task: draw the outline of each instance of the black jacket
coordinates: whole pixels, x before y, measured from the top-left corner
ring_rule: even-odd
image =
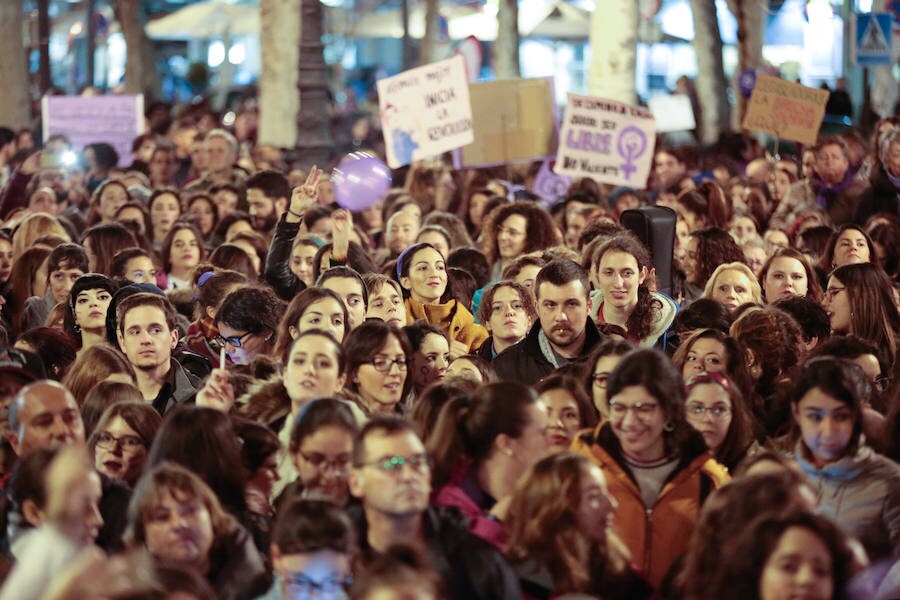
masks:
[[[277,295],[285,301],[289,301],[307,286],[290,270],[290,259],[294,241],[299,231],[301,223],[287,223],[283,214],[276,225],[274,234],[267,254],[264,275],[265,281],[272,286]]]
[[[470,532],[462,515],[455,509],[429,507],[423,515],[422,520],[428,555],[433,569],[440,576],[445,597],[449,600],[520,600],[522,596],[517,576],[498,551],[488,543]],[[363,565],[375,558],[375,552],[368,544],[366,519],[362,507],[351,507],[348,512],[357,529]]]
[[[856,209],[854,216],[854,222],[861,225],[865,223],[868,218],[877,213],[887,213],[900,216],[900,188],[895,187],[888,177],[884,167],[880,165],[871,178],[871,186],[862,197]]]
[[[493,365],[495,372],[500,380],[511,381],[531,385],[554,371],[555,367],[544,357],[539,344],[539,333],[541,329],[541,323],[537,320],[525,338],[502,352],[494,358]],[[598,330],[592,320],[586,319],[586,336],[585,343],[580,356],[577,360],[583,360],[605,337]]]

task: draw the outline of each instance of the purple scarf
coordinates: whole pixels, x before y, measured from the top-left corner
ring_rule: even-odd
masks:
[[[855,175],[855,170],[848,168],[842,181],[832,186],[828,186],[816,173],[812,176],[811,187],[816,193],[815,200],[817,205],[824,209],[830,207],[836,197],[844,192],[853,184]]]

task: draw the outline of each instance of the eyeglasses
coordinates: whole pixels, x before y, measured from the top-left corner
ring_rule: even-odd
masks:
[[[649,402],[645,403],[641,402],[636,403],[630,406],[618,401],[610,401],[609,404],[611,418],[618,420],[624,419],[628,412],[633,410],[636,417],[643,420],[648,418],[655,414],[659,407],[659,404],[655,402]]]
[[[525,232],[522,232],[515,229],[504,227],[501,225],[497,227],[497,236],[501,235],[505,233],[511,237],[516,237],[525,235]]]
[[[593,384],[597,387],[602,389],[606,389],[609,377],[609,373],[596,373],[592,376]]]
[[[829,302],[833,301],[836,296],[841,292],[845,291],[846,288],[842,287],[832,287],[834,288],[829,288],[825,290],[824,296],[825,300]]]
[[[350,587],[353,582],[352,577],[343,577],[338,575],[334,575],[321,581],[312,578],[301,572],[301,573],[288,574],[281,577],[285,583],[291,598],[307,598],[320,594],[336,594],[344,591]]]
[[[398,369],[404,372],[408,367],[408,360],[405,356],[392,359],[387,357],[380,356],[368,360],[362,361],[361,364],[370,364],[378,371],[382,373],[388,373],[394,365],[397,365]]]
[[[423,473],[430,469],[432,462],[429,456],[422,454],[418,454],[407,457],[399,456],[385,456],[373,462],[363,464],[362,467],[373,467],[387,474],[395,474],[401,472],[403,466],[408,464],[415,473]]]
[[[329,459],[323,454],[316,452],[307,453],[299,451],[300,456],[314,467],[325,472],[330,468],[336,473],[344,473],[348,472],[351,457],[347,454],[341,455],[333,459]]]
[[[248,332],[238,336],[225,337],[218,334],[215,339],[222,347],[228,344],[235,348],[241,348],[243,343],[245,339],[253,334],[253,332]]]
[[[731,412],[729,407],[722,405],[715,405],[711,407],[708,407],[700,403],[690,403],[687,407],[687,416],[690,418],[702,419],[708,413],[713,419],[720,419],[726,417]]]
[[[892,382],[892,378],[884,376],[879,376],[874,379],[873,384],[874,388],[882,393],[886,392],[890,387]]]
[[[137,436],[129,435],[125,435],[117,437],[107,432],[98,434],[95,442],[96,446],[108,450],[112,450],[117,446],[126,452],[131,452],[135,451],[139,448],[145,448],[146,446],[143,440]]]

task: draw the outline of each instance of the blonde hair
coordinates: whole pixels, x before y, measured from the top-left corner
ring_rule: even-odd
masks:
[[[737,271],[743,274],[748,278],[750,285],[749,285],[753,302],[758,304],[762,302],[762,294],[761,287],[756,276],[752,271],[749,266],[741,262],[731,262],[719,265],[710,276],[706,284],[702,297],[707,298],[712,298],[712,294],[715,287],[718,276],[722,273],[729,270]]]
[[[12,245],[14,260],[18,259],[26,250],[34,246],[34,241],[42,237],[53,235],[61,238],[66,242],[72,241],[69,235],[56,218],[47,213],[39,212],[27,216],[21,221],[12,238]]]

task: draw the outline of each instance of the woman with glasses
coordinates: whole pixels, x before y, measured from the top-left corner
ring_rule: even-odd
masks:
[[[88,448],[93,458],[95,468],[100,473],[108,477],[122,481],[133,488],[143,471],[149,449],[161,424],[161,416],[151,405],[127,402],[112,405],[103,414],[88,442]]]
[[[721,330],[710,328],[704,328],[695,331],[685,339],[672,356],[672,361],[684,381],[699,373],[721,373],[728,376],[738,388],[746,403],[754,397],[753,383],[746,365],[743,360],[744,353],[738,341]]]
[[[450,342],[450,349],[453,357],[467,354],[481,346],[488,337],[487,331],[479,324],[475,323],[473,315],[468,308],[453,298],[449,287],[445,259],[437,249],[426,243],[417,243],[403,251],[397,261],[396,272],[397,278],[402,288],[408,324],[412,324],[418,320],[424,320],[446,332]]]
[[[306,404],[289,426],[289,446],[290,462],[294,469],[293,478],[285,489],[282,498],[298,497],[324,499],[339,507],[345,506],[350,499],[348,483],[354,438],[358,430],[356,419],[347,404],[334,398],[317,398]]]
[[[880,268],[870,263],[844,265],[832,271],[828,279],[823,306],[828,314],[833,333],[844,333],[856,335],[882,349],[888,356],[892,368],[891,373],[896,372],[897,339],[900,334],[900,315],[897,308],[894,290],[890,280]]]
[[[259,355],[270,355],[274,350],[276,333],[285,308],[283,303],[269,288],[255,287],[240,287],[226,296],[216,313],[214,324],[220,333],[217,340],[234,364],[251,364]]]
[[[800,372],[791,394],[791,406],[793,419],[799,434],[794,450],[794,457],[818,497],[818,509],[835,522],[842,530],[860,541],[873,564],[879,560],[895,558],[900,544],[900,466],[867,447],[862,432],[862,404],[869,386],[861,367],[843,359],[824,357],[810,360]]]
[[[220,356],[221,347],[218,338],[219,332],[215,325],[215,318],[222,301],[233,291],[248,282],[246,276],[236,271],[218,269],[209,265],[200,265],[194,273],[194,283],[196,290],[194,305],[194,320],[188,327],[184,340],[186,349],[205,357],[216,366]]]
[[[687,422],[701,433],[709,450],[718,462],[733,472],[746,455],[754,442],[752,418],[743,400],[740,390],[724,373],[713,373],[701,372],[688,379],[685,385],[686,397],[685,405]]]
[[[404,403],[412,387],[412,379],[407,371],[412,362],[412,351],[405,333],[381,320],[373,319],[364,322],[348,335],[344,343],[344,350],[347,360],[345,388],[356,395],[356,404],[367,418],[378,413],[402,413],[405,409]]]
[[[608,379],[609,420],[602,423],[594,431],[576,438],[572,449],[591,458],[603,471],[611,494],[619,502],[614,514],[614,530],[626,544],[636,565],[654,587],[659,587],[673,562],[684,552],[703,503],[709,493],[730,480],[725,468],[713,459],[701,435],[685,421],[684,392],[679,374],[665,355],[652,349],[637,349],[624,356]]]
[[[505,538],[504,530],[497,517],[501,518],[516,483],[524,472],[547,453],[549,446],[546,434],[548,423],[546,408],[532,389],[517,383],[502,382],[484,385],[473,394],[453,398],[442,408],[435,427],[425,443],[435,463],[432,472],[433,503],[439,506],[448,506],[460,509],[469,521],[470,528],[475,534],[502,548]]]
[[[597,347],[587,361],[586,365],[593,366],[587,371],[588,375],[586,386],[590,391],[594,406],[601,421],[609,418],[609,408],[607,400],[607,388],[609,376],[624,356],[635,347],[627,341],[608,338]]]
[[[522,255],[563,244],[562,235],[549,213],[534,202],[524,201],[517,201],[501,205],[484,217],[482,249],[492,266],[491,281],[500,280],[504,269],[512,260]]]

